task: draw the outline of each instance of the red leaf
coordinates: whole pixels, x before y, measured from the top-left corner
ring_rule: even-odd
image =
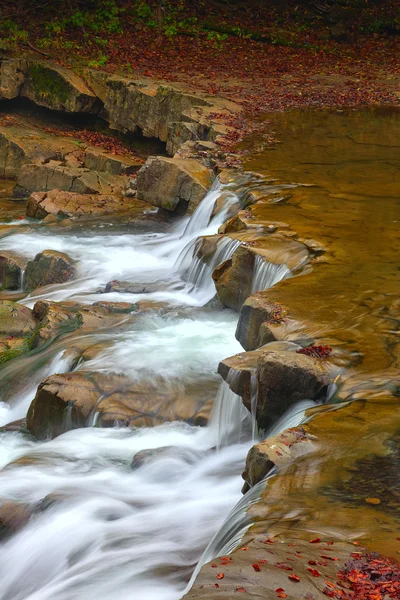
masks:
[[[259,572],[261,570],[259,565],[255,563],[255,564],[252,565],[253,569],[257,572]]]
[[[259,559],[258,562],[261,564],[268,564],[268,560],[263,559]]]
[[[310,540],[309,539],[309,543],[317,543],[321,542],[321,539],[317,537],[317,538]]]
[[[278,588],[275,590],[278,594],[279,592],[283,592],[286,591],[282,588]]]
[[[215,588],[219,588],[219,584],[217,583],[215,583],[214,586]]]
[[[310,565],[316,565],[317,563],[317,562],[313,560],[309,560],[308,563]]]
[[[211,567],[213,568],[217,568],[217,564],[212,564]]]
[[[280,598],[287,598],[287,594],[283,592],[280,592],[277,597]]]
[[[275,567],[285,570],[292,571],[293,569],[292,567],[284,563],[275,563]]]
[[[215,577],[220,580],[224,578],[224,573],[220,573]]]
[[[246,593],[246,589],[242,587],[239,587],[238,589],[237,587],[235,591],[237,592]]]
[[[295,582],[299,582],[300,580],[300,579],[297,575],[293,574],[292,574],[288,576],[289,579]]]
[[[316,569],[313,569],[309,567],[308,569],[307,567],[307,571],[311,573],[313,576],[314,577],[319,577],[321,576],[320,572]]]

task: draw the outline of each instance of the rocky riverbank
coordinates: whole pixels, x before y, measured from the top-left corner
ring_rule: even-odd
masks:
[[[195,259],[212,272],[219,304],[240,313],[236,336],[245,351],[219,362],[218,372],[255,418],[259,429],[268,432],[299,400],[315,401],[310,423],[268,438],[250,449],[244,474],[244,492],[257,484],[276,466],[279,475],[269,480],[257,503],[247,511],[252,526],[234,554],[204,566],[188,598],[234,594],[240,592],[267,597],[321,598],[338,593],[338,576],[354,557],[354,539],[364,535],[350,521],[368,521],[366,547],[395,557],[395,517],[384,515],[383,533],[372,522],[380,519],[378,492],[361,499],[353,496],[354,506],[349,513],[343,499],[350,491],[341,489],[343,465],[354,471],[372,450],[369,439],[374,435],[376,461],[391,454],[397,425],[390,422],[399,382],[395,375],[375,393],[386,427],[375,432],[373,392],[359,391],[357,370],[349,375],[342,368],[354,364],[354,356],[342,352],[340,340],[325,335],[315,316],[306,321],[309,285],[318,286],[321,269],[331,260],[329,242],[321,242],[307,228],[288,218],[289,224],[279,218],[280,207],[309,187],[277,183],[260,174],[227,168],[238,163],[238,155],[226,149],[239,136],[234,123],[242,108],[223,98],[198,94],[188,86],[129,79],[89,70],[81,75],[42,61],[8,59],[1,64],[0,86],[2,98],[12,102],[22,98],[47,109],[70,115],[92,114],[108,123],[110,130],[153,138],[165,144],[166,156],[134,157],[130,151],[120,156],[79,141],[79,130],[75,138],[37,125],[32,117],[3,118],[0,131],[0,169],[4,176],[15,180],[14,197],[25,199],[29,227],[73,232],[83,225],[105,224],[110,217],[145,227],[194,213],[217,179],[224,185],[211,199],[208,216],[225,215],[218,234],[204,235],[196,242]],[[45,249],[30,258],[15,249],[0,250],[2,291],[0,300],[1,362],[5,362],[78,332],[81,336],[70,345],[70,364],[94,360],[105,346],[89,343],[92,332],[133,323],[147,312],[169,310],[165,302],[126,301],[126,296],[163,290],[163,279],[146,283],[119,280],[110,281],[99,292],[121,295],[121,300],[83,304],[78,301],[41,299],[81,278],[79,261],[58,250]],[[95,370],[51,375],[41,382],[24,421],[10,426],[43,440],[80,427],[123,425],[129,427],[148,427],[175,420],[203,426],[208,421],[212,398],[195,384],[177,393],[175,389],[159,391],[157,384],[136,384],[123,375],[108,376]],[[354,452],[351,443],[344,444],[343,423],[359,418],[367,440]],[[4,522],[9,531],[26,521],[7,509]],[[387,317],[397,323],[396,301],[387,307]],[[329,455],[338,438],[341,454]],[[31,308],[14,301],[25,297]],[[3,227],[8,231],[17,225],[12,221]],[[319,476],[311,476],[315,462]],[[394,374],[397,357],[390,366]],[[332,496],[339,503],[332,509]],[[337,524],[329,526],[334,514]]]

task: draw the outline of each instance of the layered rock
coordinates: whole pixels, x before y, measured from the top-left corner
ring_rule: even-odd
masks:
[[[78,372],[59,375],[52,375],[39,385],[36,395],[27,413],[27,429],[39,439],[52,438],[74,428],[91,426],[95,421],[98,426],[107,427],[116,425],[134,427],[148,427],[175,420],[186,421],[196,423],[197,415],[201,413],[202,406],[196,400],[178,394],[174,391],[161,391],[158,385],[134,383],[126,377],[122,376],[83,372]]]
[[[76,273],[75,262],[69,256],[64,253],[51,250],[46,250],[36,255],[34,259],[28,262],[26,268],[24,285],[26,290],[32,290],[42,286],[58,283],[64,283],[74,278]]]
[[[227,382],[233,392],[241,396],[244,404],[248,410],[252,411],[252,399],[255,409],[255,414],[259,427],[266,430],[296,402],[305,399],[315,399],[322,398],[333,377],[329,366],[322,361],[293,351],[283,350],[272,350],[267,347],[255,351],[239,354],[221,361],[218,368],[218,372]]]
[[[142,200],[171,212],[179,209],[180,212],[193,212],[197,206],[206,194],[212,183],[214,176],[210,170],[194,159],[180,159],[161,157],[150,157],[139,171],[137,175],[137,197]]]
[[[143,211],[147,206],[134,199],[130,199],[119,195],[101,194],[80,194],[73,192],[67,192],[56,189],[46,192],[35,192],[31,194],[28,201],[26,211],[27,216],[35,218],[42,219],[49,215],[53,215],[62,218],[73,218],[77,219],[85,217],[98,217],[108,215],[119,215],[128,213],[139,210]]]

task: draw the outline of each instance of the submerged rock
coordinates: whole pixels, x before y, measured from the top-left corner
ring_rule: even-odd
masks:
[[[71,429],[96,425],[102,427],[122,426],[137,427],[149,427],[173,420],[195,422],[203,407],[196,398],[187,397],[174,390],[162,390],[155,384],[135,383],[123,375],[111,375],[79,371],[60,375],[52,375],[40,384],[35,397],[28,411],[27,418],[27,429],[39,439],[53,438]]]
[[[44,286],[57,283],[64,283],[74,278],[76,273],[75,266],[75,262],[67,254],[51,250],[46,250],[36,255],[35,258],[27,263],[25,277],[25,286],[26,290],[32,290]]]
[[[0,541],[12,535],[26,525],[30,518],[32,513],[28,505],[8,500],[0,500]]]
[[[150,157],[139,171],[137,175],[137,198],[172,212],[178,209],[182,212],[193,212],[197,206],[204,197],[211,186],[214,176],[212,172],[198,161],[193,159],[181,159],[161,157]]]
[[[271,350],[267,347],[257,350],[239,354],[221,361],[218,368],[218,372],[227,382],[233,392],[242,396],[243,402],[247,409],[252,411],[252,398],[255,398],[255,409],[257,422],[260,428],[267,430],[293,403],[306,399],[314,400],[323,397],[329,384],[333,378],[329,365],[320,360],[293,351],[279,350]]]

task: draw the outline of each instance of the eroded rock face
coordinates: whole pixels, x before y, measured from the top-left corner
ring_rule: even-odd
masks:
[[[40,219],[44,219],[48,215],[53,215],[62,218],[67,217],[76,218],[101,216],[111,214],[115,215],[122,214],[132,211],[140,206],[140,202],[117,195],[91,194],[81,194],[55,189],[47,192],[35,192],[31,194],[28,201],[26,211],[27,216]]]
[[[189,397],[181,396],[175,392],[161,391],[156,385],[135,383],[123,376],[78,371],[61,375],[52,375],[39,385],[36,396],[29,409],[27,417],[27,429],[39,439],[53,438],[70,429],[91,426],[95,419],[98,426],[106,427],[116,425],[134,427],[148,427],[175,420],[195,422],[202,408],[196,400]]]
[[[172,212],[178,208],[182,213],[186,210],[191,214],[206,194],[211,185],[214,178],[212,172],[197,161],[192,159],[180,159],[160,157],[150,157],[137,174],[137,198]]]
[[[255,294],[246,299],[241,308],[240,314],[235,336],[246,351],[253,350],[261,346],[277,339],[275,333],[277,325],[271,324],[271,320],[275,318],[276,304],[270,302],[261,294]]]
[[[64,253],[51,250],[46,250],[36,255],[35,258],[27,263],[25,275],[25,286],[26,290],[32,290],[47,285],[58,283],[64,283],[75,277],[76,272],[75,267],[75,262],[69,256]]]
[[[250,352],[242,353],[226,359],[220,362],[218,369],[219,374],[226,380],[233,392],[242,396],[244,405],[251,411],[251,403],[252,395],[256,393],[256,417],[259,427],[266,430],[295,402],[306,399],[314,400],[324,395],[327,387],[333,378],[330,368],[322,361],[293,351],[281,350],[271,350],[266,347]],[[228,376],[232,371],[236,373],[236,377]]]
[[[240,246],[234,253],[231,259],[226,260],[213,271],[213,279],[215,283],[218,297],[224,305],[234,310],[238,311],[246,299],[251,294],[255,259],[255,255],[248,247]]]
[[[6,290],[17,290],[22,289],[22,281],[23,273],[26,267],[27,259],[24,258],[11,251],[1,251],[0,258],[0,273],[1,289]]]

